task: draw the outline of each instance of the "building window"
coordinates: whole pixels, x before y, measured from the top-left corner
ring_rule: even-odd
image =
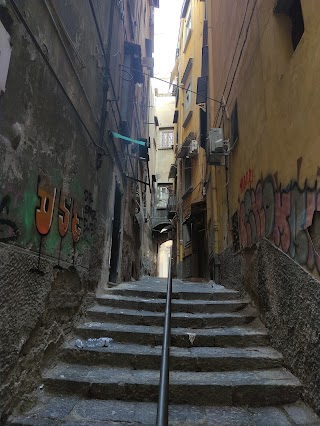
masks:
[[[160,135],[160,141],[159,148],[162,149],[168,149],[173,147],[173,143],[174,131],[173,129],[168,129],[166,130],[161,130]]]
[[[289,16],[292,22],[292,29],[291,36],[293,47],[294,51],[295,50],[304,32],[304,23],[302,11],[301,4],[300,0],[295,0],[293,3],[292,7],[291,7]]]
[[[192,240],[191,233],[192,235],[191,224],[188,220],[187,222],[183,224],[183,237],[184,247],[189,246]]]
[[[191,106],[192,102],[192,79],[190,79],[190,81],[187,86],[185,93],[185,103],[184,107],[185,115],[186,116],[188,110]]]
[[[190,40],[192,29],[192,13],[191,6],[189,6],[188,12],[187,12],[185,20],[184,31],[184,38],[183,36],[184,44],[184,51],[185,51],[187,47]]]
[[[192,182],[192,160],[189,158],[185,158],[184,161],[184,191],[186,192],[191,188]]]
[[[233,109],[231,115],[231,134],[230,143],[231,147],[235,144],[239,136],[238,125],[238,118],[237,101],[236,101]]]
[[[170,190],[172,186],[173,185],[167,184],[159,184],[157,190],[157,209],[167,209],[168,199],[169,201]]]
[[[275,13],[281,13],[286,15],[290,18],[291,22],[291,38],[293,49],[294,50],[296,49],[304,32],[304,22],[301,4],[301,0],[277,0],[275,8]]]

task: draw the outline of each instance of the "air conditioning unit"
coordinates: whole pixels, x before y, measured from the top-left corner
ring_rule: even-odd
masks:
[[[224,141],[223,132],[222,128],[211,128],[209,132],[209,142],[210,148],[209,146],[210,153],[223,153],[224,151]]]
[[[207,156],[207,160],[210,165],[218,165],[220,166],[225,164],[224,160],[224,141],[223,132],[222,128],[212,128],[209,132],[209,139],[208,137],[206,152]]]
[[[195,157],[199,152],[199,148],[198,141],[196,140],[191,140],[189,147],[189,157]]]

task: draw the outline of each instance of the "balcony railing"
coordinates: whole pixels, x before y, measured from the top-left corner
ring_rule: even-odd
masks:
[[[168,219],[172,219],[175,215],[177,211],[177,199],[175,195],[170,195],[168,200],[167,209],[167,214]]]

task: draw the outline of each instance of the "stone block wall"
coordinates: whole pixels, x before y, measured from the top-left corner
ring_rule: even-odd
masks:
[[[267,240],[264,239],[251,249],[234,254],[230,248],[221,254],[221,283],[227,287],[234,288],[249,294],[257,307],[261,318],[270,332],[272,345],[283,354],[286,366],[298,376],[304,387],[304,398],[320,413],[320,362],[319,358],[320,348],[320,283],[297,263]]]

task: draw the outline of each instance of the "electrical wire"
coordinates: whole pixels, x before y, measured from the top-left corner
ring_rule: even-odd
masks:
[[[54,0],[50,0],[50,4],[51,6],[55,12],[60,25],[74,52],[80,64],[81,68],[86,68],[86,64],[84,60],[82,58],[78,50],[68,32],[66,29],[64,24],[62,20],[59,15],[58,11],[56,9],[54,2]]]
[[[244,73],[246,76],[246,69],[248,68],[252,61],[254,53],[256,50],[265,31],[266,30],[269,23],[270,19],[273,15],[274,13],[272,9],[270,14],[268,18],[266,24],[263,29],[260,33],[260,35],[255,46],[252,50],[252,54],[249,61],[248,62],[247,68],[245,69]]]
[[[9,0],[15,12],[24,26],[26,30],[39,52],[47,66],[50,70],[53,76],[56,81],[73,109],[86,132],[90,139],[92,143],[104,153],[104,155],[108,155],[108,152],[100,145],[96,142],[90,131],[84,122],[79,112],[73,103],[62,83],[49,61],[38,42],[36,38],[28,24],[24,18],[19,8],[16,4],[15,0]]]
[[[226,89],[230,74],[232,68],[236,53],[239,43],[244,25],[248,10],[248,5],[249,7],[250,0],[247,0],[247,2],[245,12],[239,34],[237,42],[235,48],[231,63],[229,69],[227,76],[227,77],[223,91],[223,96],[224,94]]]
[[[105,61],[105,67],[108,73],[108,77],[110,81],[114,97],[116,96],[113,81],[111,77],[110,72],[109,66],[106,53],[103,42],[101,32],[99,27],[97,18],[94,6],[93,5],[93,1],[89,0],[90,7],[93,15],[94,21],[102,51]],[[136,121],[135,121],[137,133],[138,135],[139,131],[139,130],[143,130],[139,119],[139,114],[135,111],[136,115]],[[118,104],[118,100],[115,100],[116,104],[117,112],[120,120],[121,122],[121,116],[120,109]],[[114,121],[117,123],[117,128],[119,131],[119,128],[117,120]],[[112,111],[114,115],[114,113],[112,105],[111,104]],[[139,124],[139,128],[137,127],[137,123]],[[134,109],[135,109],[135,105],[134,104]],[[114,147],[115,149],[116,151],[116,147]]]
[[[248,6],[250,2],[250,0],[247,0],[247,2],[244,16],[242,22],[238,38],[235,48],[230,66],[228,72],[226,80],[222,94],[222,98],[223,97],[226,89],[230,74],[233,64],[236,53],[239,43],[244,25],[248,9]],[[221,109],[221,104],[218,110],[214,121],[214,125],[216,126],[217,120],[218,120]]]
[[[251,14],[248,25],[246,31],[245,36],[240,52],[238,60],[236,66],[231,83],[228,94],[225,104],[227,105],[227,104],[229,100],[232,89],[235,79],[235,78],[240,62],[248,36],[249,30],[252,20],[257,3],[257,0],[255,0],[254,6],[253,6]],[[224,111],[220,121],[219,127],[220,127],[224,116]]]
[[[243,52],[248,36],[249,30],[252,20],[255,9],[257,4],[257,0],[255,0],[254,6],[253,7],[248,25],[246,31],[245,38],[243,42],[242,46],[238,60],[235,71],[234,72],[230,88],[229,89],[228,95],[226,100],[226,104],[228,102],[233,85],[235,78],[240,62]]]
[[[129,69],[136,72],[140,73],[140,74],[148,76],[150,78],[151,78],[164,82],[168,84],[189,92],[196,94],[199,94],[199,92],[195,91],[193,91],[184,87],[184,86],[173,83],[170,83],[169,81],[162,79],[158,77],[150,77],[150,75],[141,71],[128,66],[126,66],[122,64],[120,64],[120,67]],[[210,97],[206,96],[205,97],[205,98],[211,100],[220,104],[222,104],[222,102]]]
[[[120,110],[116,96],[114,85],[111,76],[108,62],[108,58],[104,46],[103,41],[96,14],[93,4],[92,0],[89,0],[90,7],[93,17],[101,48],[105,63],[105,69],[107,73],[108,80],[110,81],[113,94],[116,104],[117,111],[118,113],[119,121],[116,118],[112,103],[110,103],[115,123],[119,132],[119,126],[118,122],[121,120],[121,115]],[[114,142],[113,138],[111,138],[115,155],[116,158],[121,169],[123,174],[125,175],[123,168],[123,165],[119,156],[118,150]],[[133,175],[134,177],[133,167],[132,169],[131,159],[129,158]],[[123,151],[124,149],[123,142],[120,142]],[[109,49],[107,53],[110,53]]]
[[[93,0],[89,0],[89,2],[95,25],[99,40],[102,51],[105,61],[105,67],[108,74],[108,78],[111,84],[112,89],[114,98],[116,98],[116,95],[114,86],[113,81],[111,77],[110,70],[108,64],[107,57],[104,46],[100,29],[98,23],[97,18],[94,7],[92,1]],[[120,120],[121,118],[120,110],[117,99],[116,102],[117,110]]]
[[[95,120],[98,125],[99,125],[99,121],[90,102],[90,101],[84,86],[78,73],[73,62],[71,57],[60,33],[60,32],[53,15],[48,4],[47,0],[44,0],[44,3],[49,14],[58,36],[63,47],[68,58],[72,68],[77,78],[86,100],[91,110]],[[59,17],[58,13],[55,11],[58,17],[60,23],[63,28],[62,20]]]

